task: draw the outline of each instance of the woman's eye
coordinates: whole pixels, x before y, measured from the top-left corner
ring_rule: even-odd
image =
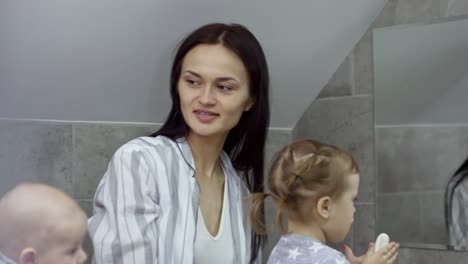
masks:
[[[189,85],[193,86],[197,86],[201,84],[198,82],[198,81],[190,79],[187,79],[186,81]]]
[[[231,87],[227,86],[219,85],[218,88],[223,91],[230,91],[233,89]]]

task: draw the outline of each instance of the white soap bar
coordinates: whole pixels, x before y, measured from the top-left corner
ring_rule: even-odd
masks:
[[[387,245],[389,243],[390,239],[388,235],[384,233],[381,233],[377,238],[375,244],[375,252],[376,252]]]

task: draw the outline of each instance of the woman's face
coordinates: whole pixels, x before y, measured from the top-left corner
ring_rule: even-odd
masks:
[[[200,136],[218,136],[225,137],[231,129],[237,125],[244,111],[248,111],[253,104],[253,100],[250,95],[248,74],[246,69],[240,58],[230,50],[219,44],[214,45],[200,44],[189,51],[184,58],[182,63],[181,72],[178,82],[178,90],[180,98],[181,109],[184,119],[190,128],[190,133],[194,133]]]

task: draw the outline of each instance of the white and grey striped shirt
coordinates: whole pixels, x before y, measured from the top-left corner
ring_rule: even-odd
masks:
[[[0,264],[17,264],[12,260],[10,259],[0,252]]]
[[[166,137],[141,137],[127,143],[118,149],[110,162],[107,170],[100,182],[94,198],[94,214],[89,220],[89,228],[95,249],[94,263],[150,264],[157,263],[193,263],[193,257],[199,199],[199,188],[194,176],[194,163],[189,145],[184,138],[174,141]],[[249,195],[249,191],[234,169],[228,155],[222,152],[221,161],[225,174],[229,197],[229,209],[235,248],[235,263],[248,263],[250,257],[251,231],[249,220],[249,199],[244,199]],[[260,256],[256,262],[261,263]]]

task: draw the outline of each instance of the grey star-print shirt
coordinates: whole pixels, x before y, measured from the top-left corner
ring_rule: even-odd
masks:
[[[306,236],[294,234],[289,234],[281,237],[281,238],[274,248],[268,260],[267,264],[341,264],[349,264],[349,262],[342,253],[330,247],[325,245],[318,241]]]

